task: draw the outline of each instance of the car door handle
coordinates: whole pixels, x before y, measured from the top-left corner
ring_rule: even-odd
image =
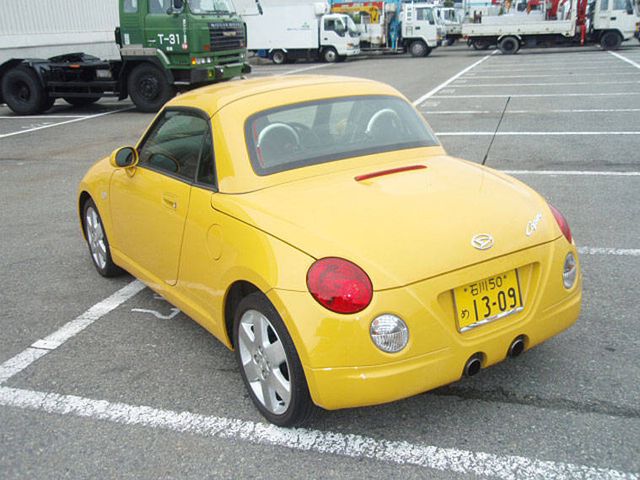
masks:
[[[618,18],[616,17],[610,17],[610,20],[615,20]]]
[[[176,197],[170,194],[163,194],[162,199],[165,206],[172,209],[177,209],[177,201]]]

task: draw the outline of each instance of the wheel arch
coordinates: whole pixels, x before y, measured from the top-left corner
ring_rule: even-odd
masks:
[[[516,38],[521,44],[523,41],[522,35],[516,34],[505,34],[505,35],[498,36],[496,41],[499,42],[504,38],[511,37]]]
[[[81,231],[84,239],[86,240],[86,235],[85,231],[84,218],[83,212],[84,206],[88,200],[93,200],[90,194],[85,190],[80,192],[78,199],[78,213]]]
[[[232,348],[236,348],[233,341],[233,327],[235,312],[242,299],[253,293],[258,292],[265,293],[253,283],[245,280],[236,280],[227,289],[224,299],[224,330],[227,337],[227,342]]]

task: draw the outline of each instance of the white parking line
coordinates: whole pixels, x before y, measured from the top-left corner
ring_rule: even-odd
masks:
[[[419,105],[428,99],[432,97],[441,90],[448,86],[451,83],[485,61],[497,52],[497,50],[490,54],[485,56],[476,62],[462,70],[441,84],[419,98],[413,102],[413,106]]]
[[[496,79],[519,78],[540,78],[551,77],[555,78],[565,76],[580,77],[581,75],[577,73],[565,72],[567,73],[549,74],[539,74],[517,75],[487,75],[467,74],[467,78],[475,80],[484,79]],[[611,77],[612,75],[608,70],[607,73],[589,73],[589,77],[595,77],[600,76]],[[640,74],[639,72],[631,71],[626,71],[623,73],[616,73],[615,76],[628,75],[636,76]]]
[[[577,74],[582,73],[586,70],[597,70],[602,71],[604,67],[576,66],[568,66],[564,67],[533,68],[491,68],[481,69],[476,73],[480,74],[490,72],[503,72],[507,73],[526,72],[546,72],[555,71],[566,72],[567,70],[574,69]],[[621,72],[627,72],[631,71],[629,67],[618,66],[618,67],[607,68],[607,71],[612,73]]]
[[[61,119],[72,118],[87,118],[87,115],[35,115],[31,116],[9,115],[0,115],[0,120],[17,120],[48,119],[58,119],[63,118]]]
[[[571,176],[628,176],[632,177],[636,176],[640,176],[640,171],[631,171],[627,172],[617,171],[581,171],[559,170],[500,170],[501,172],[512,175],[528,175]]]
[[[145,288],[144,284],[136,280],[122,288],[109,297],[96,304],[79,316],[48,336],[34,343],[27,349],[0,365],[0,384],[22,371],[38,359],[55,349],[105,315],[138,293]]]
[[[537,114],[560,113],[617,113],[640,112],[640,108],[626,108],[621,109],[561,109],[539,110],[508,110],[505,114]],[[503,111],[493,110],[451,110],[435,111],[422,108],[420,111],[430,115],[444,115],[467,114],[501,114]]]
[[[640,135],[640,131],[593,131],[571,132],[565,131],[561,132],[555,131],[544,132],[540,131],[532,132],[515,132],[506,131],[500,132],[483,131],[479,132],[436,132],[436,135],[440,137],[449,136],[527,136],[603,136],[610,135],[617,136]]]
[[[380,440],[360,435],[305,429],[285,429],[273,425],[231,418],[211,416],[97,400],[76,396],[0,387],[0,405],[63,415],[68,415],[129,425],[136,425],[198,435],[206,437],[245,441],[253,444],[282,447],[300,451],[329,454],[358,459],[365,459],[401,465],[411,465],[441,471],[508,479],[532,480],[537,479],[595,479],[638,480],[638,475],[612,469],[558,462],[538,460],[520,456],[502,455],[449,448],[445,448],[401,441]]]
[[[325,63],[323,64],[315,65],[307,67],[300,68],[284,72],[275,76],[281,76],[299,73],[303,72],[327,67],[332,65],[334,64],[329,63]]]
[[[434,99],[450,99],[473,98],[505,98],[509,97],[513,98],[542,97],[581,97],[588,96],[586,97],[603,96],[621,96],[640,95],[640,92],[604,92],[602,93],[561,93],[539,94],[486,94],[464,95],[445,95],[433,96]]]
[[[640,64],[637,63],[633,61],[622,55],[612,51],[609,51],[610,54],[620,59],[637,68],[640,69]]]
[[[577,248],[579,254],[594,255],[602,255],[625,256],[631,256],[640,257],[640,249],[621,249],[613,248],[593,247],[589,247],[586,246],[582,247]]]
[[[550,82],[542,83],[544,82],[536,83],[494,83],[480,84],[452,85],[453,88],[471,88],[494,87],[510,87],[555,86],[579,86],[602,85],[640,84],[640,81],[633,80],[631,81],[597,82]]]
[[[128,110],[135,108],[133,107],[128,107],[120,109],[88,116],[85,116],[78,118],[53,124],[36,127],[25,130],[10,133],[6,134],[0,134],[0,139],[32,132],[40,130],[59,126],[92,119],[116,113],[122,112]]]

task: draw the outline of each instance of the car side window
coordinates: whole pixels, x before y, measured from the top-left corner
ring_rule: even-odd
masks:
[[[145,140],[139,152],[139,166],[147,167],[157,171],[165,172],[191,182],[195,180],[205,135],[210,129],[207,121],[203,118],[190,112],[169,110],[164,113]]]

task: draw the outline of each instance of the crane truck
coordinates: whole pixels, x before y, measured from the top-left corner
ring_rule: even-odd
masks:
[[[129,96],[139,111],[155,112],[178,91],[192,88],[208,83],[223,81],[251,72],[246,56],[246,25],[236,13],[230,0],[119,0],[119,26],[115,31],[115,40],[119,48],[120,58],[116,60],[103,60],[84,53],[69,53],[46,59],[14,58],[0,64],[0,104],[4,103],[17,114],[30,115],[41,113],[51,108],[57,98],[61,98],[75,106],[91,104],[103,97],[116,97],[121,100]]]
[[[352,17],[360,33],[360,47],[362,52],[369,53],[389,53],[393,54],[409,52],[413,57],[421,57],[428,56],[433,50],[441,45],[445,34],[444,27],[436,16],[436,10],[433,4],[422,1],[408,3],[401,0],[370,1],[354,2],[347,0],[332,0],[332,12],[339,13],[346,13]]]
[[[633,38],[640,29],[640,18],[630,0],[595,0],[590,3],[586,0],[524,0],[513,2],[505,0],[497,15],[483,15],[475,11],[471,22],[463,24],[462,33],[470,45],[477,49],[486,49],[495,45],[504,54],[516,54],[521,47],[530,46],[551,46],[563,44],[583,45],[592,44],[599,44],[606,50],[617,49],[622,42]]]

